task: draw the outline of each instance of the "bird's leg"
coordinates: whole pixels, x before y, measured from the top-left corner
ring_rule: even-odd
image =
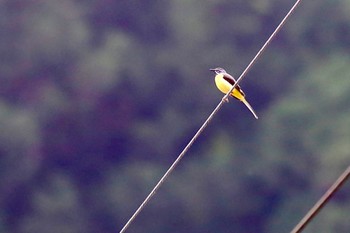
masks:
[[[229,102],[229,96],[225,96],[222,98],[222,102],[223,101],[227,103]]]

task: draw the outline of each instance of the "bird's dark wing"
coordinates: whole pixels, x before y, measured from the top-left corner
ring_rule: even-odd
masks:
[[[224,74],[223,78],[232,85],[234,85],[236,82],[236,80],[231,76],[227,74]]]
[[[232,85],[233,85],[237,82],[236,81],[231,75],[224,74],[224,77],[223,78]],[[240,86],[238,84],[235,88],[240,92],[241,92],[243,96],[245,95],[243,91],[242,91]]]

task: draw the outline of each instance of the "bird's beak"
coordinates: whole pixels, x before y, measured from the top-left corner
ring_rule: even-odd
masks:
[[[212,68],[208,70],[215,72],[217,70],[213,68]]]

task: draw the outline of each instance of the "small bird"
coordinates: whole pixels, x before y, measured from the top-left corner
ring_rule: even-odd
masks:
[[[225,94],[229,91],[236,82],[236,80],[222,68],[218,67],[217,68],[211,69],[209,70],[216,73],[215,80],[216,85],[219,90]],[[239,85],[237,85],[230,94],[233,98],[234,97],[244,103],[245,105],[250,111],[254,116],[257,120],[259,118],[258,117],[255,112],[251,106],[247,101],[245,98],[245,93],[244,93]]]

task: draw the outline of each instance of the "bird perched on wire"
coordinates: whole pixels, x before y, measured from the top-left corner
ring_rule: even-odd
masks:
[[[236,82],[236,80],[222,68],[218,67],[217,68],[211,69],[209,70],[215,72],[216,76],[215,77],[215,82],[218,89],[225,94],[229,91]],[[230,96],[231,96],[239,100],[245,104],[245,105],[250,111],[254,116],[257,120],[259,118],[258,117],[255,112],[251,106],[245,98],[245,93],[244,93],[239,85],[236,85],[236,86],[230,94]],[[228,100],[229,99],[225,100],[228,101]]]

